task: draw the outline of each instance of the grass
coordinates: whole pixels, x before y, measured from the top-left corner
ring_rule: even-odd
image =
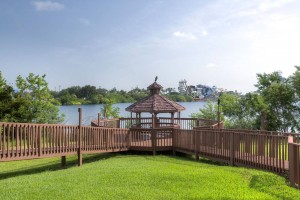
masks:
[[[184,157],[174,157],[163,155],[158,156],[144,155],[116,154],[101,154],[97,155],[84,156],[84,164],[81,168],[76,166],[76,157],[68,157],[67,168],[63,169],[60,168],[60,158],[53,158],[8,162],[0,163],[0,199],[273,199],[300,199],[300,191],[288,186],[285,178],[271,173],[257,170],[226,166],[216,164],[205,160],[195,161],[190,158]]]

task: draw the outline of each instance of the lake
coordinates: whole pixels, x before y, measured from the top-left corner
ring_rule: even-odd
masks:
[[[73,105],[61,106],[59,107],[60,111],[61,114],[65,114],[65,120],[62,124],[73,125],[78,125],[78,108],[82,108],[82,112],[83,124],[86,125],[90,125],[90,124],[93,119],[97,119],[98,113],[99,113],[101,108],[102,108],[102,104],[94,104],[92,105]],[[180,102],[179,104],[185,107],[187,109],[182,112],[181,113],[181,117],[190,117],[190,114],[193,113],[198,112],[200,107],[201,108],[207,103],[205,102]],[[130,112],[124,111],[126,110],[124,109],[133,103],[117,103],[119,104],[114,104],[114,107],[119,107],[120,109],[120,116],[125,117],[130,117]],[[151,115],[147,113],[142,113],[142,117],[150,117]],[[170,117],[170,114],[161,114],[157,116],[164,117],[162,116]],[[175,117],[177,116],[176,114]]]

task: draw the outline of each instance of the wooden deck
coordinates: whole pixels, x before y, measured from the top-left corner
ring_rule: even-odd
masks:
[[[130,129],[90,127],[84,126],[48,125],[10,123],[0,123],[0,162],[5,161],[30,159],[59,156],[78,155],[78,165],[82,165],[82,154],[86,154],[106,152],[116,152],[132,150],[135,151],[151,151],[155,155],[157,151],[166,151],[181,152],[193,155],[197,158],[200,156],[213,160],[227,163],[231,165],[242,166],[266,170],[282,174],[282,173],[289,172],[291,182],[295,187],[300,187],[300,145],[295,142],[295,135],[287,135],[280,133],[265,134],[248,131],[218,130],[214,129],[202,130],[187,130],[168,128],[142,129],[140,128]]]

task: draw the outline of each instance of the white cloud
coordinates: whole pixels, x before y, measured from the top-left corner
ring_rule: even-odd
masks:
[[[205,30],[204,29],[201,33],[202,36],[207,36],[208,34],[209,33]]]
[[[258,15],[262,13],[267,12],[273,9],[280,8],[287,5],[288,4],[293,2],[295,0],[264,0],[266,1],[261,1],[258,3],[249,3],[249,4],[248,8],[247,5],[245,8],[241,7],[242,10],[238,12],[236,16],[239,17],[249,16]]]
[[[177,31],[172,34],[176,37],[179,37],[188,39],[193,40],[197,40],[198,39],[195,35],[191,33],[187,33],[179,31]]]
[[[270,0],[266,1],[262,3],[259,5],[259,9],[263,11],[267,11],[273,8],[279,8],[289,3],[295,1],[293,0]]]
[[[212,68],[216,67],[216,64],[214,63],[209,63],[204,67],[208,68]]]
[[[62,10],[64,7],[64,5],[60,3],[56,2],[48,1],[33,1],[32,4],[37,11],[55,11]]]
[[[79,22],[82,24],[86,25],[90,25],[90,21],[88,19],[84,18],[79,18]]]

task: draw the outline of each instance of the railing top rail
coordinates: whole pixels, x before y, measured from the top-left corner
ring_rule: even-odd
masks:
[[[256,132],[271,133],[276,133],[287,134],[300,135],[299,133],[282,132],[280,131],[272,131],[260,130],[256,130],[240,129],[221,129],[221,131],[228,131],[243,132]],[[195,128],[197,128],[196,126]],[[205,130],[204,128],[203,130]],[[218,130],[217,128],[216,130]]]
[[[119,118],[119,120],[134,120],[139,119],[139,118],[133,117],[131,118],[121,118],[123,117]],[[142,117],[144,118],[140,118],[141,119],[149,119],[149,120],[153,118],[149,117]]]
[[[150,128],[138,128],[134,127],[136,128],[131,128],[128,130],[141,130],[139,131],[145,130],[149,131],[154,130],[172,130],[176,128],[172,127],[164,127]]]
[[[113,130],[130,130],[127,128],[118,128],[104,127],[90,126],[82,126],[82,128],[98,129],[102,129]]]
[[[199,118],[182,118],[174,117],[174,120],[190,120],[194,121],[198,120],[200,121],[215,122],[219,122],[216,120],[211,120]],[[150,117],[146,117],[138,118],[134,117],[130,118],[130,117],[128,118],[124,117],[120,117],[119,120],[128,120],[143,119],[153,119]],[[171,119],[171,117],[158,117],[156,118],[163,119]]]
[[[300,147],[300,144],[298,143],[289,143],[292,145]]]
[[[263,131],[252,131],[244,130],[226,129],[212,129],[206,128],[208,129],[203,128],[205,129],[194,129],[194,131],[200,131],[217,132],[227,132],[239,134],[247,134],[251,135],[255,134],[256,135],[273,136],[284,137],[288,137],[290,135],[294,136],[295,135],[300,135],[297,133],[287,133],[281,132]]]
[[[46,127],[44,126],[51,127],[76,127],[79,125],[73,125],[57,124],[44,124],[28,123],[23,123],[7,122],[0,122],[0,125],[9,125],[18,126],[16,125],[21,126],[41,126]]]
[[[25,126],[23,127],[27,126],[40,127],[62,127],[71,128],[69,127],[74,128],[78,128],[78,125],[72,125],[56,124],[42,124],[26,123],[13,123],[9,122],[9,123],[4,122],[0,122],[0,126],[4,125],[13,126]],[[81,127],[84,128],[97,129],[101,129],[118,130],[127,130],[129,129],[123,128],[117,128],[101,127],[84,126]]]

